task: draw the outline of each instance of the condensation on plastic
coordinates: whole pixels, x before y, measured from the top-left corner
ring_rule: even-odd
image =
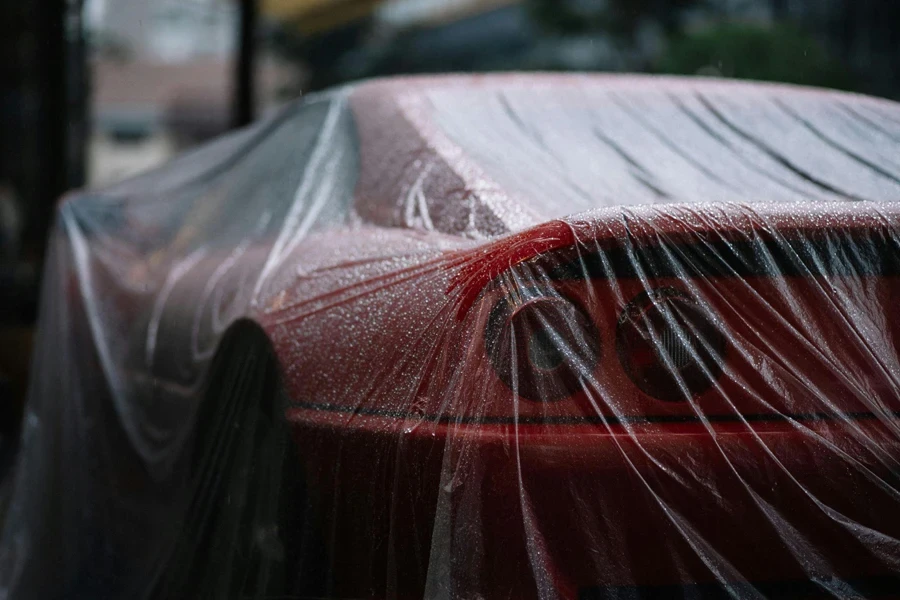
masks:
[[[62,202],[48,254],[32,387],[0,547],[0,597],[25,600],[107,598],[528,598],[900,598],[900,317],[900,107],[887,101],[806,89],[696,80],[524,75],[376,81],[305,98],[280,114],[124,184],[76,194]]]

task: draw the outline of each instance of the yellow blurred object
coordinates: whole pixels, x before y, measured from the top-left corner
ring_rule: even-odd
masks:
[[[302,33],[312,34],[328,30],[369,15],[382,0],[262,0],[261,9],[264,16],[277,20],[292,22]]]
[[[390,0],[262,0],[262,14],[272,19],[291,23],[303,33],[309,35],[323,32],[367,16],[372,13],[379,4],[391,4]],[[421,25],[437,25],[469,16],[474,13],[483,12],[519,2],[522,0],[447,0],[443,3],[423,0],[417,13],[416,22]],[[403,4],[410,6],[416,4],[410,0]]]

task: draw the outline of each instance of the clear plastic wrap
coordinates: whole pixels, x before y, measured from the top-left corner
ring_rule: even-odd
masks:
[[[866,97],[789,87],[696,80],[590,76],[498,75],[373,81],[305,98],[282,113],[142,176],[108,189],[78,193],[62,202],[48,253],[33,379],[0,547],[0,597],[25,600],[101,598],[420,598],[437,599],[900,598],[900,209],[900,105]]]

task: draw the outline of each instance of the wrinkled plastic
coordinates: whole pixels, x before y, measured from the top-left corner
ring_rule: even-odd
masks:
[[[33,380],[2,536],[0,596],[17,599],[90,598],[808,598],[900,598],[900,316],[900,106],[886,101],[804,89],[696,80],[524,75],[376,81],[305,98],[279,115],[108,190],[79,192],[62,202],[48,252]]]

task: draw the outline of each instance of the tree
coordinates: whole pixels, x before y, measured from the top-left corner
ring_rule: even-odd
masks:
[[[801,30],[791,25],[779,24],[772,27],[757,25],[727,23],[718,25],[699,33],[675,39],[659,63],[658,68],[661,72],[677,74],[693,74],[708,71],[730,77],[801,84],[846,89],[853,87],[853,80],[850,73],[841,63],[830,56],[823,45]]]
[[[669,35],[677,34],[681,27],[681,16],[685,8],[703,5],[706,0],[529,0],[529,7],[536,21],[544,27],[548,32],[560,34],[575,34],[597,32],[628,39],[632,39],[640,24],[647,21],[657,21]]]

